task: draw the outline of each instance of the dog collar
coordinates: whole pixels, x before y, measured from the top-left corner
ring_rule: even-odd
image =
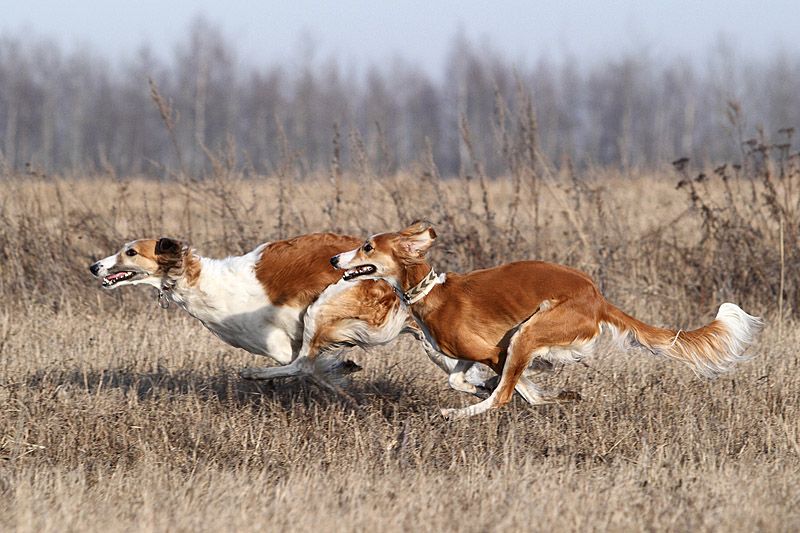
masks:
[[[446,274],[437,274],[432,267],[429,272],[418,284],[400,295],[402,300],[408,305],[410,305],[419,301],[427,295],[436,285],[445,283],[446,278]]]
[[[157,298],[157,304],[163,309],[169,308],[170,300],[168,295],[170,291],[174,288],[174,283],[170,285],[167,281],[163,281],[160,289],[157,289],[156,300]]]

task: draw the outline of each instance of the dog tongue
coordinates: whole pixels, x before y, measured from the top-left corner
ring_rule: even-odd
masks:
[[[111,274],[110,275],[106,277],[106,279],[111,280],[115,280],[124,276],[128,274],[128,272],[119,272]]]

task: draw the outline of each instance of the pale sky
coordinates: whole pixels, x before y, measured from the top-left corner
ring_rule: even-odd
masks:
[[[651,56],[695,58],[708,52],[722,37],[742,54],[758,58],[780,48],[795,54],[800,51],[800,0],[743,1],[739,0],[675,0],[663,1],[633,0],[558,0],[554,1],[486,0],[417,1],[343,0],[330,1],[290,0],[257,2],[197,0],[58,1],[46,0],[0,0],[0,34],[51,38],[69,48],[84,45],[113,60],[132,54],[146,41],[160,57],[170,57],[176,43],[184,38],[190,21],[199,13],[218,26],[239,52],[241,60],[256,65],[288,63],[297,56],[304,35],[313,37],[317,57],[335,57],[345,64],[359,66],[384,62],[398,56],[433,73],[441,72],[453,36],[460,30],[476,44],[488,43],[494,49],[517,63],[531,62],[544,55],[556,60],[568,53],[584,63],[628,51],[646,49]]]

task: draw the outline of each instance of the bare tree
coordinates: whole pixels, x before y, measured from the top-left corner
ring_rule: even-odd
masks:
[[[175,150],[150,99],[147,79],[153,78],[173,110],[178,146],[188,169],[199,175],[208,164],[206,149],[217,150],[234,138],[241,161],[267,171],[286,155],[286,142],[306,171],[327,169],[333,153],[334,125],[339,125],[338,160],[347,163],[354,145],[360,159],[367,157],[379,172],[388,173],[407,166],[430,153],[443,176],[470,171],[473,157],[481,161],[488,177],[509,173],[497,132],[528,105],[536,111],[536,145],[554,163],[614,165],[623,168],[661,165],[685,154],[702,164],[739,154],[737,139],[761,126],[766,135],[788,127],[800,128],[800,56],[784,48],[766,59],[747,59],[729,41],[721,40],[702,60],[652,57],[645,49],[581,65],[573,58],[535,57],[531,67],[511,62],[483,41],[478,46],[461,33],[455,36],[440,77],[400,58],[369,66],[364,73],[343,66],[334,58],[316,58],[313,38],[306,37],[284,63],[256,67],[239,62],[233,41],[217,26],[200,17],[193,21],[171,58],[161,63],[147,47],[115,64],[87,48],[62,52],[54,42],[34,38],[0,36],[0,149],[5,164],[22,169],[26,164],[57,171],[85,168],[112,168],[121,174],[162,173],[177,164]],[[737,102],[736,125],[728,119],[729,102]],[[463,134],[462,123],[469,125],[469,147]],[[502,101],[511,115],[499,113],[498,103]]]

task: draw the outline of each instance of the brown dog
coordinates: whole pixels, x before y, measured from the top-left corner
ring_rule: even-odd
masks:
[[[530,404],[544,404],[566,398],[566,394],[547,396],[522,374],[530,367],[546,368],[554,362],[569,363],[578,361],[589,352],[604,326],[621,337],[649,350],[685,362],[701,375],[712,377],[731,368],[735,363],[746,358],[743,353],[752,342],[762,323],[760,319],[747,314],[735,304],[723,303],[714,322],[693,331],[679,331],[650,326],[626,314],[607,301],[588,275],[568,267],[537,261],[523,261],[463,274],[437,275],[426,261],[425,255],[437,236],[430,223],[418,222],[401,231],[375,235],[357,248],[334,256],[330,263],[344,271],[345,280],[369,278],[387,280],[409,306],[434,348],[452,358],[484,363],[501,375],[500,383],[487,400],[462,409],[446,409],[441,412],[446,417],[457,418],[479,414],[508,402],[516,389]]]

